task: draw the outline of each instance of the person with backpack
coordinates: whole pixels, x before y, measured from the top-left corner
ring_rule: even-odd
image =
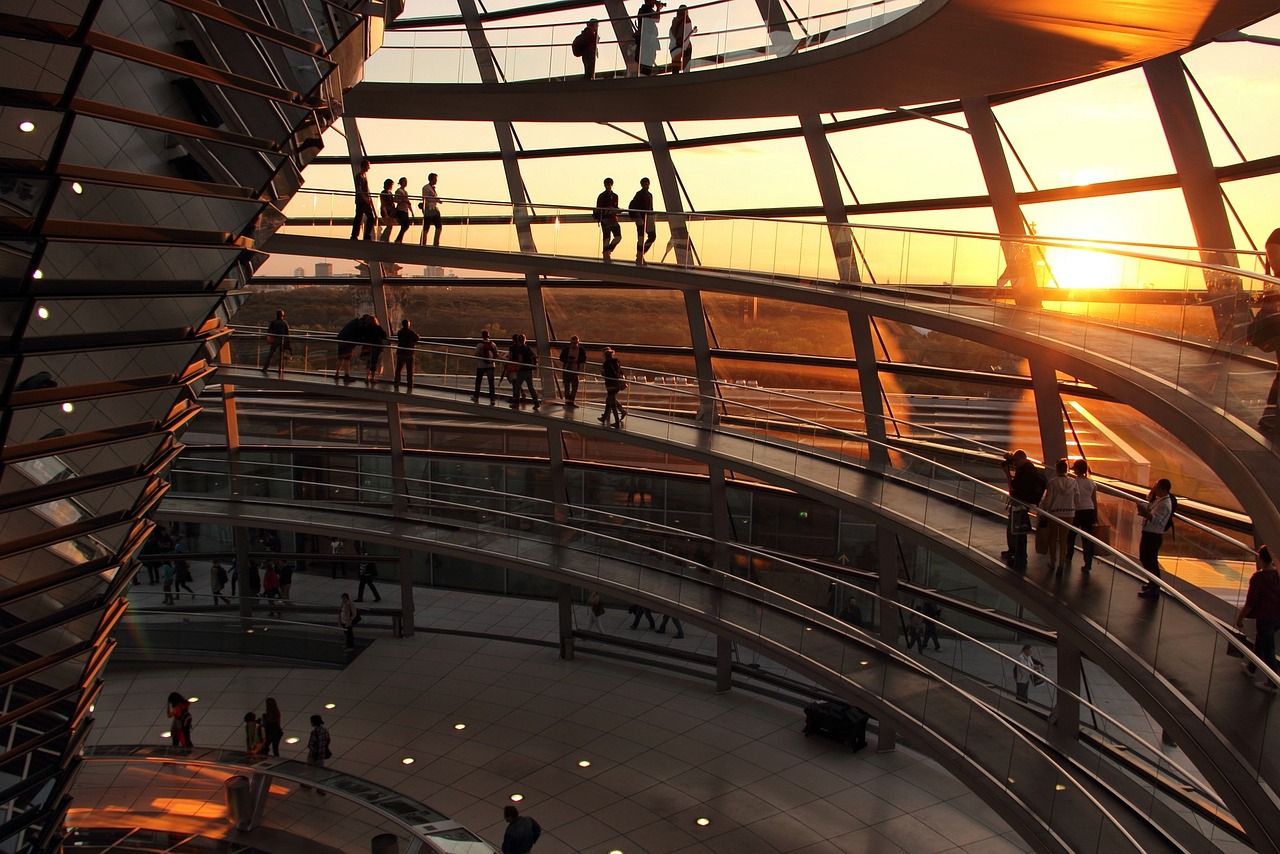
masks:
[[[1009,484],[1009,521],[1007,531],[1008,549],[1000,555],[1014,569],[1025,571],[1027,567],[1027,536],[1031,531],[1028,510],[1032,507],[1038,506],[1047,488],[1047,480],[1042,470],[1029,459],[1025,451],[1018,449],[1006,455],[1001,465]]]
[[[595,67],[598,54],[599,37],[598,32],[598,19],[591,19],[581,33],[575,37],[571,45],[573,56],[581,58],[584,72],[584,79],[589,81],[594,79]]]
[[[538,364],[538,356],[527,343],[526,335],[517,332],[513,337],[513,344],[509,351],[508,357],[510,362],[515,368],[511,403],[515,408],[520,405],[522,388],[527,387],[534,411],[540,407],[540,400],[533,384],[534,369]]]
[[[291,354],[290,329],[283,309],[276,309],[275,317],[267,326],[267,342],[269,346],[269,351],[261,369],[264,374],[268,373],[272,359],[277,357],[278,376],[283,377],[283,366],[286,359]]]
[[[476,360],[475,377],[475,387],[471,400],[478,403],[481,390],[482,379],[488,376],[489,398],[491,406],[496,402],[495,379],[495,370],[496,360],[499,355],[498,348],[490,338],[489,330],[481,330],[481,340],[475,348],[474,355]]]
[[[210,569],[210,575],[211,591],[213,595],[213,600],[216,605],[220,599],[225,604],[231,604],[231,599],[222,594],[229,580],[228,572],[221,564],[219,560],[215,558],[212,562]]]
[[[1139,500],[1135,502],[1137,513],[1144,519],[1139,548],[1139,560],[1144,569],[1153,577],[1160,577],[1159,555],[1165,532],[1173,528],[1173,520],[1176,513],[1176,498],[1172,495],[1170,479],[1161,478],[1156,483],[1145,501]],[[1145,583],[1137,595],[1155,600],[1159,595],[1159,586],[1153,578]]]

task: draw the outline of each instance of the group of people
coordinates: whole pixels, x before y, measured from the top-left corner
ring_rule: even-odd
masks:
[[[246,751],[254,755],[273,756],[278,757],[280,741],[283,737],[282,718],[276,699],[268,697],[265,702],[265,708],[260,717],[255,711],[248,711],[244,717]]]
[[[1007,453],[1002,464],[1010,495],[1006,550],[1000,556],[1015,569],[1025,570],[1027,566],[1027,539],[1032,530],[1029,514],[1031,507],[1047,511],[1040,521],[1041,536],[1047,538],[1047,553],[1050,569],[1059,574],[1070,567],[1074,555],[1077,530],[1091,536],[1083,538],[1083,571],[1091,571],[1095,553],[1095,544],[1092,536],[1098,523],[1097,483],[1092,479],[1088,462],[1080,458],[1071,463],[1065,458],[1057,460],[1053,477],[1047,477],[1022,449]],[[1172,527],[1177,505],[1169,478],[1160,478],[1145,497],[1135,500],[1135,511],[1142,521],[1138,560],[1151,577],[1142,586],[1137,595],[1153,599],[1159,597],[1159,586],[1154,579],[1160,576],[1159,556],[1165,533]]]
[[[360,358],[365,364],[365,382],[375,383],[381,375],[383,351],[393,339],[373,314],[365,314],[355,317],[343,326],[336,336],[337,346],[334,382],[351,381],[351,363],[357,347],[361,348]],[[401,376],[405,376],[407,391],[412,394],[415,377],[415,350],[421,338],[409,319],[404,318],[394,337],[394,390],[399,392]]]
[[[534,371],[540,360],[523,333],[514,333],[504,358],[487,330],[482,330],[480,340],[474,347],[475,373],[472,401],[479,402],[486,381],[490,405],[497,400],[496,377],[498,360],[503,360],[503,375],[511,387],[509,402],[514,407],[520,406],[527,397],[535,410],[541,407],[541,399],[533,386]],[[623,377],[621,363],[612,347],[603,349],[601,372],[606,390],[605,410],[599,421],[619,428],[628,411],[618,402],[617,395],[628,386]],[[575,408],[581,377],[586,371],[588,351],[575,334],[558,354],[566,407]]]
[[[656,221],[653,196],[650,190],[650,179],[646,177],[640,180],[640,186],[626,208],[626,213],[635,223],[637,235],[635,264],[642,266],[646,264],[645,255],[656,240]],[[606,177],[603,182],[603,190],[598,196],[591,216],[600,224],[603,247],[602,257],[606,263],[612,261],[612,252],[621,241],[620,217],[623,212],[619,205],[619,197],[613,190],[614,179]]]
[[[361,160],[359,170],[355,177],[355,215],[350,239],[374,240],[377,223],[382,223],[381,242],[390,242],[393,227],[400,226],[394,242],[402,243],[406,232],[413,222],[413,201],[408,189],[408,177],[400,177],[398,183],[390,178],[385,179],[379,195],[379,206],[376,214],[368,178],[372,162],[366,158]],[[422,214],[423,229],[419,243],[425,246],[430,228],[435,228],[433,245],[439,246],[442,224],[440,209],[441,201],[437,187],[438,173],[430,173],[421,191],[421,199],[417,205]]]
[[[631,45],[624,44],[624,55],[628,62],[628,72],[648,76],[660,73],[663,68],[657,64],[657,55],[662,46],[659,27],[662,12],[666,4],[658,0],[644,0],[635,17]],[[692,56],[692,39],[697,30],[691,21],[688,7],[682,4],[673,15],[669,26],[667,43],[670,62],[667,67],[673,74],[687,70]],[[596,64],[599,54],[599,19],[591,19],[572,43],[572,53],[581,59],[585,80],[594,80]]]

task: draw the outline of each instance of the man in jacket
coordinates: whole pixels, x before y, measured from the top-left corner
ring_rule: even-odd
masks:
[[[508,824],[505,832],[501,850],[503,854],[529,854],[541,834],[541,826],[533,819],[526,816],[520,816],[517,807],[508,804],[504,809],[504,819]]]
[[[1243,628],[1245,618],[1253,618],[1256,622],[1254,651],[1271,670],[1271,674],[1259,674],[1264,678],[1257,683],[1259,688],[1274,692],[1277,688],[1272,680],[1277,672],[1275,636],[1280,627],[1280,576],[1267,546],[1263,545],[1257,551],[1257,570],[1250,579],[1246,599],[1239,612],[1236,622],[1237,628]]]
[[[580,343],[579,337],[575,335],[570,338],[569,343],[560,351],[559,358],[562,370],[562,380],[564,387],[566,402],[568,406],[575,406],[575,400],[581,374],[585,369],[587,358],[587,351]]]
[[[629,213],[635,223],[637,231],[637,246],[636,265],[646,265],[645,255],[656,239],[656,222],[653,214],[654,208],[653,196],[649,189],[650,185],[650,178],[641,178],[640,187],[635,194],[629,205]]]

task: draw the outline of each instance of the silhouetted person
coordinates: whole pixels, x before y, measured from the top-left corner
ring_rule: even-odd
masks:
[[[356,208],[351,235],[351,239],[358,239],[363,224],[363,239],[373,241],[376,217],[373,205],[373,201],[367,178],[371,165],[369,159],[363,159],[360,164],[359,171],[355,177],[355,202]]]
[[[640,187],[635,194],[628,207],[629,213],[636,225],[637,235],[636,265],[646,265],[644,256],[656,239],[656,223],[653,212],[654,208],[653,196],[649,189],[650,185],[650,178],[641,178]]]

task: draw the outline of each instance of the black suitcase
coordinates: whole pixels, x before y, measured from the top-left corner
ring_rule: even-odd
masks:
[[[805,707],[805,724],[803,732],[807,736],[818,733],[840,742],[848,744],[855,752],[866,746],[866,728],[870,717],[860,710],[842,703],[832,702],[818,702]]]

